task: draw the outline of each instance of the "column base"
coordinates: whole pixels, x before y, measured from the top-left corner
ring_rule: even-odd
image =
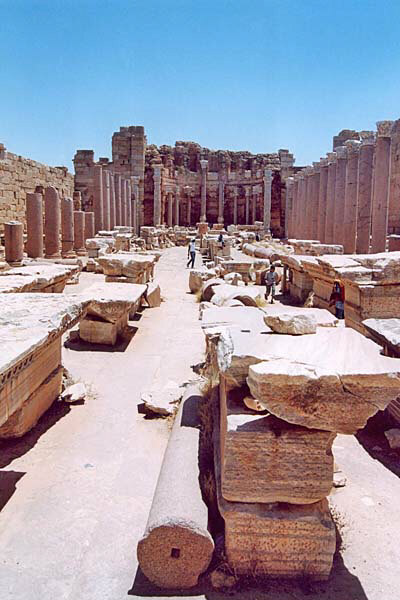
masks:
[[[87,254],[88,254],[86,249],[82,248],[81,249],[77,249],[76,251],[76,255],[79,256],[87,256]]]
[[[61,253],[57,252],[59,253],[49,254],[46,253],[45,256],[46,259],[55,259],[62,258]]]
[[[220,224],[224,224],[224,217],[219,216],[218,219],[218,223]]]

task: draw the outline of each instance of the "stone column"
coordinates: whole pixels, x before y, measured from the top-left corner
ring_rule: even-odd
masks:
[[[329,244],[333,243],[334,230],[335,200],[336,171],[336,152],[327,153],[328,161],[328,170],[327,193],[327,204],[325,226],[325,243]]]
[[[187,200],[187,217],[186,222],[187,220],[187,226],[190,227],[191,223],[191,187],[186,185],[184,189]]]
[[[359,161],[358,186],[357,201],[357,226],[356,249],[356,253],[369,253],[370,245],[371,222],[372,210],[372,198],[373,170],[375,147],[375,139],[372,135],[371,137],[363,139],[360,146]]]
[[[305,205],[303,234],[305,239],[309,240],[313,239],[312,236],[312,198],[313,176],[313,167],[309,166],[304,169],[305,185],[304,199]]]
[[[134,232],[137,236],[139,232],[138,224],[139,220],[139,211],[140,199],[139,194],[140,176],[133,176],[132,179],[133,203],[132,207],[133,215],[133,224]],[[160,200],[160,225],[161,223],[161,198]]]
[[[42,194],[38,193],[28,193],[26,199],[26,212],[27,234],[27,244],[26,246],[28,257],[35,258],[43,258],[43,207]]]
[[[78,256],[85,256],[87,253],[85,247],[85,213],[82,211],[74,211],[73,215],[74,221],[74,248]]]
[[[180,190],[179,186],[176,186],[175,201],[175,225],[179,226],[180,216]]]
[[[95,227],[95,233],[103,229],[103,180],[102,169],[101,165],[94,165],[94,201]]]
[[[154,194],[153,207],[153,225],[158,228],[161,224],[161,180],[162,164],[154,164],[153,167]]]
[[[320,176],[320,166],[319,162],[313,162],[313,169],[311,191],[312,191],[311,204],[311,239],[318,240],[318,226],[319,204],[319,198]]]
[[[339,146],[335,148],[336,156],[337,154],[336,167],[335,193],[334,202],[333,229],[333,243],[338,244],[344,244],[344,219],[345,197],[346,172],[347,166],[347,150],[346,146]]]
[[[114,174],[110,172],[109,173],[110,195],[110,230],[114,230],[116,223],[116,212],[115,191],[115,183]]]
[[[11,266],[19,266],[23,259],[24,242],[23,239],[23,224],[17,221],[4,222],[5,253],[5,261]]]
[[[200,222],[207,222],[207,174],[208,160],[200,160],[201,170],[201,211]]]
[[[285,214],[285,237],[288,238],[289,234],[290,224],[293,207],[293,191],[294,177],[288,177],[286,181],[286,191]]]
[[[298,174],[298,198],[297,221],[298,222],[296,239],[304,239],[305,235],[305,183],[304,168],[301,173]]]
[[[62,257],[65,258],[72,258],[76,256],[75,252],[73,251],[74,245],[74,204],[71,198],[66,197],[61,199],[61,235]]]
[[[102,174],[103,178],[103,200],[102,204],[103,208],[103,226],[104,230],[109,231],[110,229],[110,191],[109,174],[108,170],[104,169]]]
[[[391,145],[391,138],[390,138],[393,121],[381,121],[377,123],[377,136],[375,154],[374,176],[373,183],[372,208],[371,253],[384,252],[386,248],[386,240],[388,224],[389,191],[390,173]]]
[[[360,142],[356,140],[350,140],[346,142],[347,152],[347,168],[346,172],[344,212],[343,223],[344,223],[343,234],[344,253],[356,253],[357,216],[357,193],[358,183],[359,161],[359,150]]]
[[[73,209],[76,210],[82,210],[82,201],[81,192],[79,191],[74,191],[73,194]]]
[[[396,235],[400,234],[400,119],[394,121],[391,131],[391,160],[390,179],[389,202],[388,233]],[[390,241],[392,246],[396,243],[393,239],[388,241]]]
[[[251,206],[251,222],[254,226],[256,219],[256,209],[257,197],[256,186],[251,187],[251,199],[252,197]]]
[[[121,177],[118,173],[114,175],[115,198],[115,223],[118,227],[122,225],[121,214]]]
[[[125,181],[126,195],[126,224],[128,227],[132,227],[131,206],[131,185],[130,181],[126,179]]]
[[[57,190],[52,186],[45,188],[45,258],[61,258],[60,247],[61,214],[60,207],[60,201]]]
[[[245,221],[247,225],[250,224],[250,199],[251,187],[246,185],[245,190]]]
[[[224,195],[225,185],[224,181],[220,180],[219,183],[219,187],[218,208],[218,223],[223,225],[224,221]]]
[[[172,192],[168,192],[168,227],[172,227],[173,217],[173,196]]]
[[[271,203],[272,181],[272,170],[266,169],[264,171],[263,183],[264,185],[263,212],[263,218],[264,230],[266,233],[270,232],[271,212]]]
[[[84,213],[85,225],[85,241],[94,237],[95,235],[95,217],[94,212],[86,212]]]
[[[320,164],[320,177],[318,195],[318,208],[319,206],[318,215],[318,219],[317,238],[321,243],[325,243],[326,238],[325,237],[326,211],[327,213],[327,194],[328,172],[328,160],[321,157]]]
[[[236,225],[237,225],[238,217],[238,190],[236,185],[233,189],[233,224]]]
[[[121,177],[121,182],[120,180],[121,186],[121,225],[123,226],[127,226],[127,210],[126,185],[126,181],[124,177]]]

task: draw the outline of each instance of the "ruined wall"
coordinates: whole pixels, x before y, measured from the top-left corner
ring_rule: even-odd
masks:
[[[19,220],[25,223],[25,204],[26,194],[33,192],[37,186],[53,186],[59,191],[60,195],[72,197],[74,189],[74,176],[68,172],[67,167],[51,167],[27,158],[6,151],[4,145],[0,144],[0,233],[4,228],[3,223],[10,220]]]

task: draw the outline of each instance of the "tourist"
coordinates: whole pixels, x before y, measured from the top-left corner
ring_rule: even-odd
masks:
[[[260,237],[258,233],[257,232],[255,238],[258,243],[260,241]]]
[[[335,305],[335,316],[339,319],[344,319],[344,308],[345,292],[343,283],[339,280],[337,278],[334,282],[331,295],[330,297],[329,306]]]
[[[219,235],[218,240],[218,242],[222,244],[222,247],[226,246],[225,245],[223,238],[223,236],[222,231]]]
[[[275,270],[275,266],[271,265],[269,272],[267,272],[265,277],[266,289],[266,294],[265,296],[268,301],[269,294],[271,293],[271,304],[275,303],[274,302],[276,286],[280,279],[278,274]]]
[[[190,268],[194,268],[195,259],[196,251],[195,244],[195,240],[194,238],[190,240],[188,247],[188,258],[187,267],[188,269],[190,264],[192,264]]]

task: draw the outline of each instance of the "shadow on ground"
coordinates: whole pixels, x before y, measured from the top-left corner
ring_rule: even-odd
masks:
[[[400,452],[391,449],[383,431],[399,426],[392,419],[388,413],[381,411],[369,419],[365,428],[356,434],[356,438],[370,456],[374,459],[378,461],[384,466],[400,478]]]
[[[10,499],[16,490],[17,484],[19,481],[25,474],[24,472],[8,471],[0,471],[0,512],[4,507]]]

